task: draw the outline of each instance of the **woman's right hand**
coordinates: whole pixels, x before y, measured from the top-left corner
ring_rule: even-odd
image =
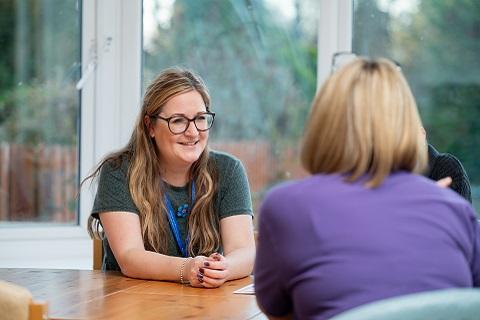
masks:
[[[436,184],[441,187],[446,188],[448,188],[452,183],[452,178],[448,176],[448,177],[443,178],[437,181]]]
[[[203,287],[203,274],[199,271],[201,270],[199,269],[204,267],[204,262],[209,260],[204,256],[197,256],[188,260],[185,266],[185,271],[186,279],[189,280],[191,286],[194,287]]]

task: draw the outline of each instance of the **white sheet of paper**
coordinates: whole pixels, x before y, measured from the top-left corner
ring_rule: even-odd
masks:
[[[236,291],[232,292],[235,294],[245,294],[254,295],[255,293],[254,289],[254,285],[253,283],[251,284],[246,286],[236,290]]]

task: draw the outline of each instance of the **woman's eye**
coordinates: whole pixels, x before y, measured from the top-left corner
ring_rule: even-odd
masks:
[[[182,124],[186,122],[186,119],[182,117],[173,117],[175,118],[171,118],[170,122],[173,124]]]

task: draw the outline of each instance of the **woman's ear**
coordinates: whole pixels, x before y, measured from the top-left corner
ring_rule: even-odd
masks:
[[[154,136],[154,132],[153,127],[151,120],[151,118],[147,115],[145,115],[144,120],[144,124],[146,127],[151,138],[155,137]]]

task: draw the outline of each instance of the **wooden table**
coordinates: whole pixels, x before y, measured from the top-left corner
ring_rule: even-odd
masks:
[[[257,306],[254,295],[246,295],[232,294],[235,290],[252,283],[251,277],[225,283],[222,287],[214,289],[194,288],[175,283],[132,279],[123,276],[117,272],[108,272],[84,270],[13,269],[0,269],[0,279],[18,284],[30,290],[35,300],[47,300],[49,307],[49,318],[54,319],[205,319],[266,319]]]

